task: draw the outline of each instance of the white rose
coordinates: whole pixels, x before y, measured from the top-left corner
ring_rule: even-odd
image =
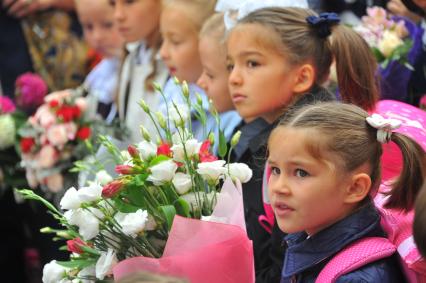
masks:
[[[103,280],[106,275],[112,274],[112,269],[114,265],[118,262],[115,253],[112,249],[108,249],[107,253],[101,251],[101,255],[97,261],[95,271],[96,269],[96,278]]]
[[[182,162],[182,164],[185,160],[185,150],[186,152],[186,156],[189,158],[197,154],[198,154],[199,150],[202,144],[195,139],[190,139],[185,142],[185,149],[183,144],[181,143],[176,144],[171,147],[171,149],[173,152],[173,158],[175,161]]]
[[[226,173],[226,169],[224,166],[226,162],[223,160],[215,160],[217,161],[200,163],[199,162],[197,171],[206,181],[215,183]]]
[[[171,181],[173,178],[178,167],[177,166],[173,160],[168,160],[160,163],[150,168],[151,172],[151,174],[147,179],[147,180],[152,182],[156,185],[160,185]]]
[[[83,187],[79,189],[77,193],[79,198],[81,202],[89,202],[98,200],[102,198],[102,192],[103,188],[99,183],[95,182],[93,182],[87,187]]]
[[[191,177],[190,175],[178,172],[173,178],[172,182],[177,192],[181,195],[185,194],[186,193],[190,190],[192,186],[192,182]]]
[[[60,202],[60,206],[62,210],[76,209],[80,207],[82,201],[80,199],[77,190],[74,188],[76,187],[72,187],[68,189],[62,198]]]
[[[96,173],[95,181],[99,182],[102,186],[105,185],[113,180],[113,178],[104,170],[102,170]]]
[[[141,141],[137,146],[138,151],[139,149],[141,159],[143,160],[147,160],[151,157],[155,156],[157,152],[157,147],[154,143],[146,141]]]
[[[122,213],[118,212],[114,217],[120,225],[124,234],[134,237],[136,237],[139,232],[144,230],[146,224],[148,220],[148,214],[146,210],[139,209],[134,213]]]
[[[235,180],[235,178],[239,180],[241,183],[245,183],[249,181],[252,177],[252,170],[246,165],[248,164],[240,163],[232,163],[228,165],[229,167],[229,173],[231,178]]]
[[[43,274],[42,279],[43,283],[56,283],[60,281],[66,274],[66,269],[60,265],[56,263],[56,260],[52,260],[52,261],[46,264],[43,269]]]
[[[378,44],[378,48],[385,57],[389,57],[394,50],[404,42],[398,37],[397,33],[387,30],[385,30],[383,34],[383,38],[382,39]]]
[[[0,150],[6,149],[7,148],[13,145],[15,141],[16,132],[15,123],[11,115],[0,115],[0,130],[1,128],[0,135]]]

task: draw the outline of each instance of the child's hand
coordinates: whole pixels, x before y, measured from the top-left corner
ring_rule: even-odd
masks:
[[[400,1],[402,0],[390,0],[387,4],[387,9],[393,14],[397,16],[401,16],[409,18],[412,22],[418,23],[421,19],[421,17],[407,9],[407,7]]]

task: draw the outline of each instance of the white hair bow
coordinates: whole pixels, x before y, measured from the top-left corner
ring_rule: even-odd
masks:
[[[216,5],[216,12],[224,12],[224,16],[225,26],[227,30],[232,29],[236,24],[236,22],[252,12],[263,8],[272,7],[291,7],[308,8],[307,0],[262,0],[219,0]],[[233,10],[237,14],[235,18],[230,15]]]
[[[387,119],[382,116],[378,114],[372,114],[372,115],[366,118],[367,123],[372,127],[377,129],[377,140],[381,143],[386,143],[390,141],[393,130],[397,129],[401,126],[402,122],[400,120],[392,119]]]

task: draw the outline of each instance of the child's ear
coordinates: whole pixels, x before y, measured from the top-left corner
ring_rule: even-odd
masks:
[[[345,200],[345,203],[352,204],[357,203],[361,201],[369,194],[371,186],[371,179],[369,175],[365,173],[358,173],[353,176],[350,184],[347,188]]]
[[[314,67],[310,64],[306,63],[308,64],[304,64],[298,68],[295,79],[296,81],[293,87],[293,92],[296,93],[304,93],[310,90],[312,87],[314,83],[315,77],[315,72]]]

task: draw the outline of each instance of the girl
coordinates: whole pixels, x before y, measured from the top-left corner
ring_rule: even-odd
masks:
[[[229,86],[232,100],[238,112],[244,120],[251,119],[252,122],[239,126],[242,133],[240,142],[234,151],[233,162],[246,162],[253,170],[253,177],[250,182],[245,184],[243,195],[248,236],[253,240],[257,282],[277,282],[280,277],[283,248],[281,244],[282,236],[278,228],[270,235],[261,225],[258,220],[264,213],[262,191],[262,179],[264,168],[265,144],[270,132],[285,109],[291,106],[295,107],[316,101],[332,100],[333,96],[320,87],[327,78],[333,57],[336,62],[340,92],[343,100],[357,104],[366,109],[373,109],[378,96],[377,86],[374,76],[376,68],[375,58],[364,40],[349,28],[338,24],[338,19],[332,14],[325,14],[320,17],[312,11],[299,8],[267,8],[252,12],[240,20],[231,31],[227,40],[229,79]]]
[[[152,84],[155,80],[159,85],[164,85],[168,75],[167,70],[157,55],[161,42],[161,37],[159,29],[159,23],[161,11],[161,1],[155,0],[136,0],[132,1],[122,0],[110,0],[110,4],[114,7],[115,11],[114,15],[119,31],[127,43],[126,48],[128,53],[124,60],[122,67],[119,83],[118,96],[118,112],[120,118],[131,131],[130,142],[134,143],[141,140],[141,136],[139,132],[139,125],[143,124],[151,134],[156,132],[148,116],[140,107],[138,103],[142,98],[152,109],[156,109],[162,97],[154,92]]]
[[[380,224],[380,216],[373,203],[372,198],[377,191],[381,180],[380,171],[380,157],[382,153],[382,143],[395,142],[404,154],[404,167],[403,172],[393,185],[386,206],[392,208],[412,209],[416,195],[423,183],[425,172],[425,153],[421,146],[410,138],[392,131],[401,124],[397,120],[385,120],[381,117],[371,116],[365,111],[353,105],[338,103],[323,103],[302,108],[285,116],[271,134],[268,143],[269,154],[268,159],[272,172],[269,182],[269,194],[279,228],[290,235],[285,238],[287,245],[281,282],[312,282],[335,254],[355,241],[369,237],[385,237]],[[338,278],[338,282],[404,282],[396,257],[392,256],[361,267]]]
[[[211,101],[218,112],[221,113],[221,124],[225,126],[224,131],[225,137],[229,140],[235,128],[241,121],[241,119],[235,110],[229,93],[228,84],[228,72],[226,68],[225,26],[223,13],[216,13],[209,18],[204,24],[199,35],[199,43],[198,47],[203,71],[197,82],[197,84],[203,88],[206,94]]]
[[[83,29],[85,39],[90,47],[104,59],[89,73],[84,84],[88,89],[90,96],[94,101],[89,103],[90,107],[97,108],[97,112],[100,113],[106,121],[110,123],[116,115],[116,106],[114,102],[119,68],[119,59],[123,47],[124,41],[120,34],[114,21],[114,11],[110,6],[107,0],[77,0],[75,2],[77,14]],[[94,108],[92,112],[96,112]]]

